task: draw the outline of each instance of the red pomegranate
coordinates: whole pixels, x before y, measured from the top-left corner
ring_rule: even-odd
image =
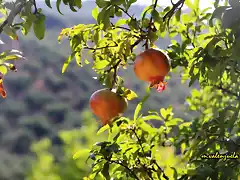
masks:
[[[145,81],[150,83],[150,87],[152,87],[156,88],[158,92],[162,92],[165,88],[167,84],[164,80],[165,76],[169,73],[170,69],[169,60],[167,56],[167,55],[160,51],[155,49],[148,49],[138,55],[135,60],[134,69],[135,74],[140,80]]]
[[[103,126],[110,123],[113,119],[114,118],[122,114],[126,109],[128,105],[127,100],[109,89],[100,89],[92,94],[89,101],[90,107],[92,111],[101,121]]]

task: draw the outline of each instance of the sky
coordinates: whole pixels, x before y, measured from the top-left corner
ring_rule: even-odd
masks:
[[[211,5],[213,1],[214,0],[200,0],[200,8],[204,8],[203,9],[208,7],[211,6]],[[152,4],[152,0],[137,0],[137,3],[135,4],[148,5]],[[171,0],[159,0],[159,3],[157,4],[164,6],[171,5]],[[173,0],[174,3],[178,2],[178,0]],[[190,0],[193,2],[194,2],[194,0]]]
[[[205,8],[211,6],[211,4],[215,1],[213,0],[200,0],[200,6],[201,8]],[[136,0],[138,1],[134,4],[144,5],[148,5],[152,4],[152,0]],[[171,0],[159,0],[159,3],[157,4],[164,6],[171,5]],[[174,4],[175,3],[179,0],[173,0]],[[192,2],[195,0],[191,0]],[[87,1],[89,0],[84,0]]]

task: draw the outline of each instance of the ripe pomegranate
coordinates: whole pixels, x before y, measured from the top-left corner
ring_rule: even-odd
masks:
[[[148,49],[141,53],[136,57],[134,67],[134,71],[136,75],[139,79],[150,83],[150,87],[152,87],[156,88],[158,92],[162,92],[165,88],[167,84],[164,80],[165,76],[169,73],[170,69],[169,61],[167,55],[160,51],[155,49]]]
[[[6,98],[7,94],[4,88],[3,84],[3,80],[4,79],[0,78],[0,93],[2,97],[2,98]]]
[[[92,111],[101,121],[103,126],[110,123],[113,119],[114,118],[122,114],[126,109],[128,104],[126,99],[125,98],[120,96],[114,92],[113,92],[109,89],[100,89],[92,94],[89,101],[90,107]]]

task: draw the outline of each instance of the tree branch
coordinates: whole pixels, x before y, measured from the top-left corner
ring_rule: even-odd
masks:
[[[152,29],[151,26],[153,20],[153,16],[151,15],[150,22],[149,26],[150,24],[149,29],[151,30]],[[155,10],[157,6],[158,0],[155,0],[154,7],[153,5],[153,10]]]
[[[94,50],[94,51],[103,49],[107,48],[116,47],[119,45],[115,44],[117,45],[109,45],[101,47],[97,47],[95,48],[86,46],[82,47],[85,49]]]
[[[156,161],[155,159],[154,162],[154,163],[163,174],[163,177],[167,180],[169,180],[168,176],[164,173],[163,169],[160,167]]]
[[[119,6],[115,6],[118,8],[123,12],[130,18],[133,20],[136,20],[136,18],[135,18],[129,14],[126,10]],[[142,31],[140,32],[145,32],[140,26],[138,23],[138,28]]]
[[[36,3],[36,0],[33,0],[34,12],[33,14],[35,14],[39,11],[38,10]]]
[[[176,11],[176,10],[181,9],[184,4],[185,0],[180,0],[176,3],[173,3],[173,1],[171,1],[173,6],[171,10],[166,13],[163,18],[163,21],[166,21],[167,18],[169,22],[170,19]]]
[[[240,98],[239,94],[233,92],[228,89],[226,89],[221,86],[215,86],[216,88],[220,90],[224,93],[227,93],[228,95],[235,96],[239,101],[240,99]]]

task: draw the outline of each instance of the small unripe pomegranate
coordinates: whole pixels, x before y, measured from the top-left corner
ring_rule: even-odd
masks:
[[[101,121],[103,126],[110,123],[113,119],[121,115],[126,109],[128,105],[127,100],[123,97],[119,96],[117,93],[113,92],[109,89],[100,89],[92,94],[89,101],[90,107],[94,115],[95,114]]]
[[[162,92],[165,88],[167,84],[164,80],[165,76],[169,73],[170,69],[169,61],[167,55],[160,51],[155,49],[148,49],[138,55],[135,60],[134,69],[135,74],[140,80],[145,81],[150,83],[150,87],[152,87],[156,88],[158,92]]]

